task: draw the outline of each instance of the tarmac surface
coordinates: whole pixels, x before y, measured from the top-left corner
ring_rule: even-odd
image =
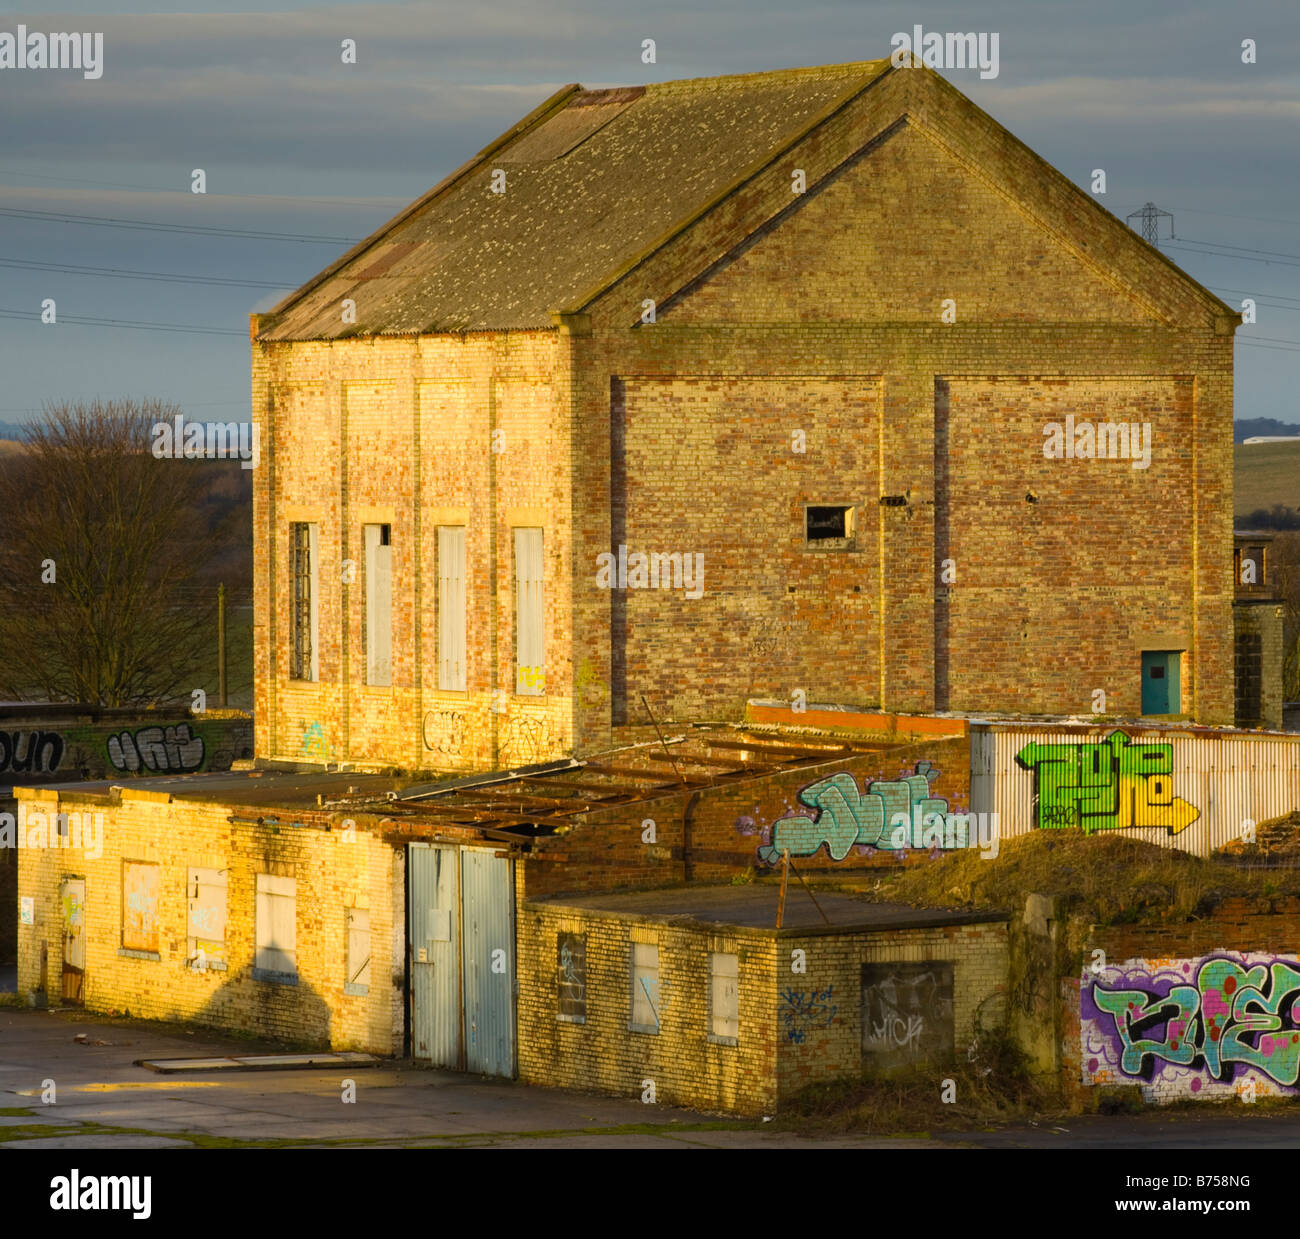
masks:
[[[407,1147],[535,1148],[928,1149],[1021,1148],[1239,1150],[1300,1148],[1300,1113],[1242,1106],[1149,1110],[1137,1115],[1083,1116],[989,1130],[933,1133],[932,1137],[806,1136],[766,1123],[431,1069],[386,1059],[377,1066],[340,1062],[327,1068],[154,1072],[137,1060],[167,1060],[277,1053],[282,1047],[164,1024],[106,1019],[74,1009],[39,1010],[0,1006],[0,1148],[123,1149],[230,1147],[362,1148]]]

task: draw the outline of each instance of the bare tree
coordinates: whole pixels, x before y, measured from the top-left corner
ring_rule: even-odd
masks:
[[[211,615],[197,603],[195,588],[203,563],[214,551],[207,529],[190,518],[199,477],[189,461],[155,458],[150,449],[152,427],[173,420],[180,409],[151,400],[48,405],[43,422],[34,424],[22,449],[0,460],[0,475],[7,501],[6,535],[0,542],[0,695],[19,700],[42,699],[121,707],[167,701],[185,692],[201,641],[211,636]]]

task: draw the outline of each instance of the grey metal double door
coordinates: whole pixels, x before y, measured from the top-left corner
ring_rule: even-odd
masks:
[[[512,1078],[515,1073],[515,963],[513,862],[488,849],[448,844],[411,843],[408,849],[408,937],[412,1046],[412,1057],[431,1061],[435,1066]]]

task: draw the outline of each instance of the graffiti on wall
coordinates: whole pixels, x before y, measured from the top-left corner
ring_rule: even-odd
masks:
[[[145,775],[194,772],[203,769],[227,769],[237,756],[251,756],[251,726],[245,721],[218,721],[202,727],[188,721],[139,725],[139,720],[125,724],[82,724],[54,730],[0,731],[0,774],[49,775],[64,771],[86,778],[103,778],[118,774]]]
[[[426,712],[423,722],[423,740],[426,749],[437,752],[444,756],[455,757],[462,755],[465,739],[465,715],[462,711],[434,709]]]
[[[954,1044],[953,998],[953,965],[949,962],[863,964],[861,971],[862,1015],[862,1048],[865,1062],[882,1067],[939,1058],[952,1053]]]
[[[1290,1093],[1300,1077],[1300,962],[1293,959],[1223,953],[1197,959],[1148,962],[1137,960],[1094,976],[1086,972],[1081,987],[1081,1017],[1084,1084],[1139,1082],[1162,1094],[1211,1096],[1238,1091],[1236,1081],[1255,1074]]]
[[[859,787],[853,775],[842,771],[799,790],[798,802],[814,811],[812,816],[796,812],[774,821],[769,844],[758,847],[758,857],[769,865],[778,863],[785,848],[794,857],[814,856],[824,844],[832,860],[843,860],[855,846],[892,850],[913,847],[966,847],[968,823],[961,816],[948,822],[948,800],[929,795],[931,786],[940,772],[925,760],[917,762],[914,773],[891,780],[878,780]],[[907,823],[900,827],[899,818]]]
[[[828,1027],[832,1024],[838,1008],[832,1002],[835,987],[829,985],[825,990],[811,991],[797,991],[790,989],[781,992],[779,1017],[784,1027],[787,1042],[802,1044],[810,1031]]]
[[[1016,761],[1035,777],[1035,824],[1040,828],[1081,827],[1085,832],[1132,827],[1159,827],[1176,835],[1200,817],[1200,809],[1173,794],[1173,745],[1135,741],[1118,729],[1102,741],[1065,744],[1028,743],[1017,754]]]
[[[549,715],[522,713],[512,713],[506,724],[501,745],[501,764],[516,765],[540,762],[549,755],[551,747]]]
[[[0,732],[0,773],[12,771],[18,773],[43,773],[57,770],[62,760],[65,746],[63,738],[58,732],[32,731],[26,733],[26,746],[23,745],[23,732]]]
[[[585,1019],[586,1013],[586,946],[585,935],[570,933],[559,933],[557,940],[557,952],[559,1013],[569,1019]]]
[[[323,726],[317,721],[313,721],[304,730],[300,752],[308,758],[314,760],[327,761],[329,757],[329,743]]]
[[[126,730],[109,735],[106,744],[109,759],[118,771],[132,773],[143,770],[162,773],[179,773],[196,771],[204,764],[205,744],[201,736],[191,734],[189,724],[181,723],[164,727],[156,726],[141,728],[133,732]]]

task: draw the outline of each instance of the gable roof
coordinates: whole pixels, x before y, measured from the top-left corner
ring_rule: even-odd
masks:
[[[553,327],[552,312],[565,308],[798,139],[890,68],[887,60],[604,90],[567,86],[407,209],[277,306],[259,339],[272,341]],[[356,323],[344,323],[338,307],[345,297],[356,301]],[[505,193],[491,192],[494,169],[506,172]]]
[[[260,342],[555,328],[556,312],[583,310],[650,254],[683,231],[893,70],[890,59],[599,90],[567,85],[414,203],[264,315],[254,318]],[[1091,242],[1112,236],[1131,251],[1129,260],[1106,271],[1132,292],[1161,269],[1175,277],[1176,296],[1191,294],[1202,309],[1236,323],[1239,315],[935,73],[922,69],[928,88],[925,97],[942,125],[983,125],[1012,157],[1027,159],[1040,180],[1038,209],[1088,262]],[[355,301],[355,322],[343,322],[341,303]],[[504,172],[505,192],[492,192],[493,178]],[[1014,184],[1014,168],[994,175]]]

